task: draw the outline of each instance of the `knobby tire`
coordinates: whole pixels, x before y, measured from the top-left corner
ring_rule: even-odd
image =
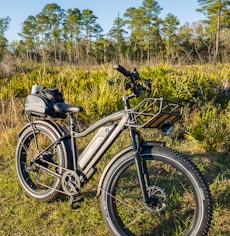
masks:
[[[210,226],[212,215],[211,197],[209,189],[202,175],[196,166],[185,156],[168,148],[157,147],[153,147],[151,151],[142,151],[141,158],[146,165],[150,181],[150,186],[147,186],[148,192],[152,200],[152,204],[143,204],[136,168],[132,152],[125,154],[114,163],[105,177],[102,187],[100,199],[101,209],[102,215],[112,234],[115,235],[151,235],[158,236],[187,235],[192,236],[206,235]]]

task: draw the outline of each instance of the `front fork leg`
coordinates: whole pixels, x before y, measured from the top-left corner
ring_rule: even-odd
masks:
[[[134,153],[135,162],[137,170],[139,182],[142,195],[143,201],[145,203],[149,203],[149,197],[147,191],[147,186],[150,186],[148,174],[146,164],[146,162],[141,160],[140,154],[138,153]]]
[[[144,204],[149,202],[149,197],[147,193],[147,186],[150,186],[150,182],[147,170],[146,162],[143,160],[141,160],[140,151],[141,153],[141,145],[140,147],[141,140],[139,134],[133,134],[131,131],[132,144],[133,142],[134,157],[137,170],[138,177],[141,191]]]

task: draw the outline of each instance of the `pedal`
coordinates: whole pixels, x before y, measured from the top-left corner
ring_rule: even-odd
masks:
[[[79,203],[85,200],[84,199],[81,195],[74,195],[76,196],[72,195],[70,197],[70,205],[72,209],[77,209],[81,206],[80,205]]]

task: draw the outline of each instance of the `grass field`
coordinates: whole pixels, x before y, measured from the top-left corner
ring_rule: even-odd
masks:
[[[50,203],[39,202],[26,196],[19,186],[16,176],[14,154],[17,141],[17,133],[26,121],[21,114],[25,94],[29,92],[29,85],[36,81],[30,81],[31,77],[40,75],[36,70],[33,74],[22,74],[18,77],[14,76],[11,80],[7,79],[1,83],[0,138],[0,235],[5,236],[25,236],[34,235],[51,236],[82,235],[86,236],[97,235],[109,235],[101,216],[99,206],[99,200],[96,196],[97,186],[101,171],[105,165],[118,150],[118,148],[123,146],[124,140],[118,140],[113,147],[98,166],[98,171],[88,183],[84,187],[82,191],[84,201],[80,203],[79,207],[73,211],[69,205],[69,201],[67,197],[62,197],[57,201]],[[188,139],[178,139],[176,133],[181,130],[177,127],[171,137],[164,138],[170,147],[186,154],[197,164],[209,183],[213,199],[213,204],[214,210],[213,219],[209,235],[212,236],[230,236],[230,230],[229,220],[230,212],[230,161],[229,146],[225,147],[222,142],[212,144],[210,149],[204,148],[204,139],[198,140],[199,136],[191,132],[192,138]],[[99,100],[101,94],[95,96],[95,93],[100,93],[100,84],[95,82],[100,79],[102,75],[95,71],[93,78],[86,78],[79,82],[77,75],[72,79],[79,84],[77,88],[73,87],[73,80],[69,85],[65,80],[74,73],[69,69],[64,72],[53,72],[54,77],[53,81],[51,73],[47,73],[46,78],[40,77],[41,80],[47,81],[47,85],[55,85],[62,86],[67,100],[78,104],[83,102],[87,109],[86,115],[95,119],[108,113],[119,108],[119,104],[115,100],[111,100],[110,95],[118,96],[117,91],[114,90],[109,94],[106,86],[104,87],[106,94],[112,105],[108,110],[104,110],[107,101]],[[158,80],[156,88],[160,90],[163,83],[170,83],[164,85],[171,89],[161,94],[157,90],[155,94],[164,95],[172,95],[176,97],[176,91],[181,91],[180,98],[185,102],[190,99],[191,94],[186,94],[186,90],[190,85],[191,81],[186,84],[187,88],[181,87],[181,83],[178,82],[172,86],[172,81],[164,79],[165,71],[161,67],[157,72],[147,68],[142,69],[144,74],[154,76],[154,73],[161,77],[161,85]],[[205,79],[204,73],[199,79],[199,84],[202,85],[199,89],[201,95],[191,90],[195,94],[203,97],[204,101],[207,94],[211,96],[213,91],[208,91],[204,84],[211,86]],[[84,95],[80,92],[82,87],[89,88],[87,96],[94,101],[90,104],[83,100]],[[104,68],[101,73],[111,81],[114,72],[106,72]],[[182,122],[189,124],[198,112],[194,109],[193,116],[188,116],[190,120]],[[229,109],[224,113],[219,113],[219,118],[229,114]],[[185,72],[181,72],[181,79],[186,82]],[[170,71],[172,76],[179,75],[174,71]],[[218,76],[210,78],[213,82],[217,80]],[[215,73],[225,79],[225,73],[221,74]],[[217,127],[210,136],[212,137],[219,128]],[[94,84],[93,88],[90,83],[94,78]],[[22,89],[20,83],[26,84]],[[81,78],[87,75],[82,72]],[[190,79],[194,79],[191,71]],[[191,69],[195,74],[195,68]],[[119,87],[119,93],[123,88]],[[100,102],[100,106],[95,105]],[[18,81],[24,78],[24,81]],[[221,123],[222,127],[226,127]],[[229,136],[227,132],[225,135]]]
[[[26,197],[20,188],[17,179],[14,166],[14,146],[1,143],[0,164],[0,210],[1,214],[0,225],[0,235],[6,236],[15,235],[70,235],[108,235],[108,232],[100,214],[99,204],[99,200],[96,196],[97,184],[100,177],[99,171],[93,178],[83,189],[83,193],[84,201],[80,203],[79,208],[74,210],[69,205],[68,197],[63,197],[55,202],[49,203],[39,202],[33,199]],[[225,235],[229,235],[230,231],[229,221],[230,209],[230,167],[229,160],[230,156],[227,154],[201,153],[199,148],[191,150],[190,143],[186,142],[176,148],[186,153],[197,163],[209,182],[214,202],[214,214],[211,228],[209,236]],[[108,155],[105,159],[109,159]],[[106,163],[104,159],[103,164]]]

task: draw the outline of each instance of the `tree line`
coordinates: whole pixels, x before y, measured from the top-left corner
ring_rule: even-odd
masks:
[[[106,34],[103,33],[103,29],[97,22],[98,17],[89,9],[80,10],[76,8],[64,10],[58,4],[54,3],[45,5],[41,12],[34,16],[30,14],[23,23],[21,31],[19,34],[21,40],[14,40],[9,47],[8,42],[4,34],[9,27],[10,17],[0,18],[0,59],[7,53],[26,60],[58,62],[63,62],[80,65],[82,64],[86,65],[107,63],[112,61],[123,62],[138,62],[143,63],[150,62],[189,63],[225,63],[230,62],[230,0],[198,0],[199,8],[196,10],[204,13],[206,19],[191,24],[187,23],[181,26],[177,17],[170,13],[166,15],[164,19],[160,18],[162,8],[156,0],[143,0],[142,4],[139,8],[132,7],[128,8],[122,16],[118,15],[114,21],[110,31]]]

